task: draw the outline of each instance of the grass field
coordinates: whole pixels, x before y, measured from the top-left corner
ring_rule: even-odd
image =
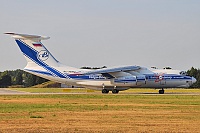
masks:
[[[50,94],[46,95],[0,95],[0,132],[9,132],[7,133],[16,132],[121,132],[186,132],[200,132],[200,95],[127,95],[123,95],[81,94],[53,95]]]

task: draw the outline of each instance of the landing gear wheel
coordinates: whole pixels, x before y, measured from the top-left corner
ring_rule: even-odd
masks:
[[[159,94],[164,94],[164,89],[160,90],[159,89]]]
[[[114,89],[112,91],[113,94],[117,94],[119,91],[120,90]]]
[[[102,89],[102,93],[106,94],[110,92],[106,89]]]

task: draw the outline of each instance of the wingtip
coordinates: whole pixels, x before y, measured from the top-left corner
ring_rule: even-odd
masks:
[[[6,32],[3,34],[14,35],[16,33],[10,32]]]

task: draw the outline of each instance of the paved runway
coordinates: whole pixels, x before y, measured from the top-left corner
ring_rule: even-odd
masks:
[[[0,88],[0,95],[10,95],[23,94],[29,94],[29,92],[24,92],[20,91],[10,90],[7,88]]]
[[[143,93],[126,92],[119,92],[119,94],[111,94],[113,93],[106,94],[102,94],[101,91],[89,92],[71,92],[55,93],[34,93],[19,91],[11,90],[8,88],[0,88],[0,95],[36,95],[43,94],[41,95],[49,94],[53,95],[56,94],[60,94],[62,95],[67,94],[65,95],[70,94],[86,94],[101,95],[200,95],[200,93],[186,92],[182,93],[174,92],[170,93],[170,92],[164,94],[152,93],[147,93],[141,92]]]

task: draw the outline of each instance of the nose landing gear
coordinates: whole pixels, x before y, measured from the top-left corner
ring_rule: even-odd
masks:
[[[164,90],[163,87],[160,91],[159,89],[159,94],[164,94]]]

